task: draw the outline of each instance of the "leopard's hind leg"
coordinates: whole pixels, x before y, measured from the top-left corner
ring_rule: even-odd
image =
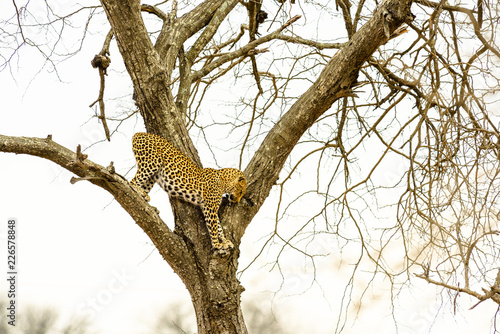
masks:
[[[161,159],[157,156],[156,151],[150,147],[146,146],[146,148],[140,146],[141,143],[137,143],[133,142],[133,149],[137,164],[137,171],[134,177],[130,182],[133,187],[143,196],[145,200],[149,202],[150,198],[148,194],[154,185],[158,173],[161,167]]]
[[[139,167],[136,174],[130,183],[143,197],[148,203],[150,200],[150,198],[148,194],[152,188],[155,182],[154,179],[154,173],[151,174],[153,175],[148,175],[148,170],[142,169],[144,170],[140,170]]]

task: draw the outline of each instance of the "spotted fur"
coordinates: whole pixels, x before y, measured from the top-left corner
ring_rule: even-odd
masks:
[[[150,200],[148,194],[156,181],[171,197],[179,198],[201,207],[206,223],[211,235],[211,241],[214,248],[219,249],[228,249],[233,247],[232,243],[225,238],[218,217],[218,211],[223,195],[228,194],[229,202],[238,203],[246,191],[247,182],[243,174],[239,169],[227,168],[217,170],[210,168],[200,168],[192,161],[165,139],[157,135],[145,133],[137,133],[133,136],[132,147],[137,163],[137,171],[131,183],[142,195],[146,201]]]

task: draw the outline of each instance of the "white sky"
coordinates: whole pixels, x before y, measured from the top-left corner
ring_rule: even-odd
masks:
[[[19,319],[28,305],[53,307],[61,312],[61,323],[67,323],[71,317],[89,315],[96,333],[147,333],[154,325],[157,314],[170,306],[190,303],[189,295],[180,280],[160,257],[145,234],[105,191],[84,181],[70,185],[71,173],[48,161],[35,157],[0,153],[0,250],[1,268],[6,268],[6,224],[10,217],[18,220],[18,291]],[[88,106],[98,95],[98,75],[89,62],[102,46],[86,43],[81,53],[58,67],[64,83],[59,82],[53,74],[41,73],[32,81],[35,65],[29,60],[35,59],[30,52],[23,52],[19,61],[15,60],[12,70],[0,72],[0,133],[4,135],[42,137],[52,134],[53,140],[73,150],[80,143],[84,149],[104,137],[102,129],[95,119],[90,119],[93,112]],[[254,300],[264,309],[272,308],[280,322],[293,329],[290,333],[330,333],[334,330],[346,280],[350,274],[350,254],[336,254],[333,248],[329,256],[318,260],[318,283],[311,286],[312,270],[302,258],[288,259],[283,264],[285,286],[272,298],[281,283],[281,275],[262,266],[273,257],[262,259],[245,272],[241,279],[245,289],[243,299]],[[457,316],[452,313],[453,307],[436,298],[436,288],[416,280],[410,290],[404,290],[396,305],[400,333],[423,333],[430,328],[432,333],[452,332],[457,333],[489,333],[495,308],[491,302],[484,302],[473,310],[466,309],[477,302],[461,295],[457,301],[463,306]],[[380,283],[366,292],[358,318],[345,329],[345,333],[374,332],[395,332],[388,296],[387,284]],[[135,165],[129,142],[133,132],[142,130],[142,125],[129,122],[112,139],[111,143],[102,143],[85,150],[91,160],[106,166],[113,160],[119,173],[124,174]],[[243,240],[240,268],[246,266],[265,243],[260,230],[272,231],[275,200],[272,196],[247,231]],[[152,192],[152,205],[158,207],[165,222],[172,223],[168,197],[156,186]],[[118,96],[129,94],[129,83],[108,84],[106,94]],[[0,298],[5,298],[6,282],[3,278],[0,282]],[[115,48],[112,66],[121,67],[120,60]],[[106,108],[120,107],[110,102]],[[132,179],[133,171],[125,177]],[[359,299],[353,298],[352,303],[357,304]],[[94,41],[103,40],[98,35]]]

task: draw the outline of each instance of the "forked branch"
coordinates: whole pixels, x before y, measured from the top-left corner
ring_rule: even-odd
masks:
[[[251,57],[257,53],[262,52],[261,50],[256,50],[256,47],[279,37],[282,31],[302,17],[298,15],[292,18],[288,21],[282,26],[278,29],[270,34],[257,39],[251,42],[239,49],[233,52],[221,55],[215,60],[204,67],[198,71],[194,72],[191,77],[191,81],[193,82],[203,77],[219,67],[224,64],[237,58],[250,55]]]
[[[478,304],[486,300],[490,299],[496,303],[500,305],[500,288],[497,286],[493,286],[488,289],[483,289],[483,294],[470,289],[466,287],[454,286],[453,285],[435,280],[429,277],[428,272],[424,272],[423,274],[416,274],[416,277],[423,279],[429,283],[438,286],[445,288],[449,290],[456,291],[457,294],[462,292],[474,297],[480,301],[472,306],[471,309],[475,308]]]

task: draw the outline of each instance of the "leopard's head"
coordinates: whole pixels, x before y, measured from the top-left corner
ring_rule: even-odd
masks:
[[[225,184],[224,192],[228,194],[228,198],[231,203],[238,203],[246,192],[247,184],[244,174],[240,170],[232,168],[225,168],[220,170],[220,174],[221,178]]]

